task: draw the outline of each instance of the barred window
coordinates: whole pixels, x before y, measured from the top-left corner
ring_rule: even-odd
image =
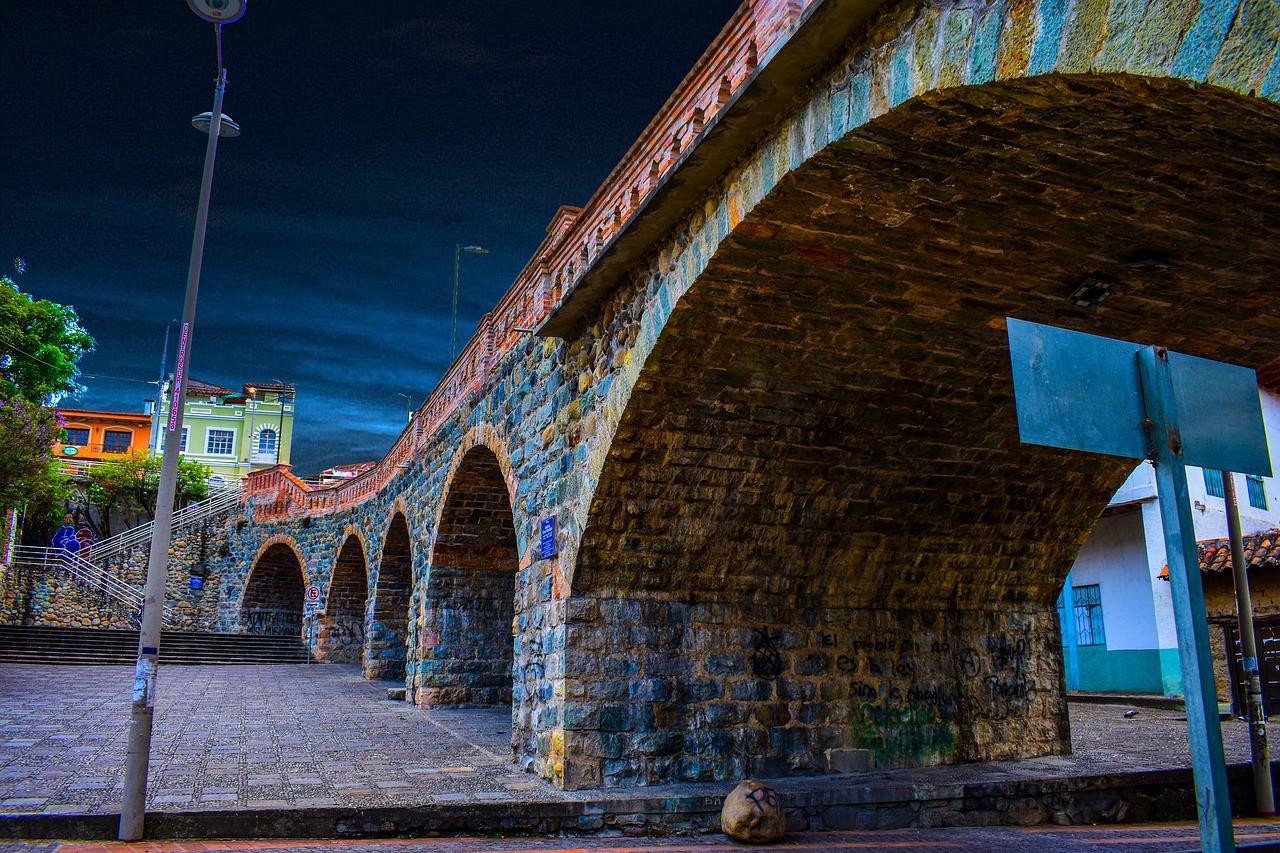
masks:
[[[1099,584],[1081,586],[1073,587],[1073,598],[1077,630],[1077,643],[1081,646],[1106,645]]]
[[[209,429],[207,434],[206,453],[212,455],[229,455],[233,453],[235,433],[231,430],[215,429]]]
[[[1222,472],[1216,469],[1204,468],[1203,473],[1206,490],[1209,495],[1220,498],[1225,498],[1225,492]]]
[[[1252,507],[1264,510],[1268,509],[1265,486],[1262,476],[1249,474],[1246,478],[1249,502]]]

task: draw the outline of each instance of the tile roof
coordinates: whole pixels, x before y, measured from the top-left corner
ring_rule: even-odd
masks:
[[[1247,570],[1280,567],[1280,529],[1272,529],[1242,537],[1243,547]],[[1203,540],[1197,543],[1201,571],[1208,573],[1230,572],[1231,568],[1231,552],[1229,540],[1225,538]],[[1168,565],[1162,568],[1159,577],[1168,580]]]

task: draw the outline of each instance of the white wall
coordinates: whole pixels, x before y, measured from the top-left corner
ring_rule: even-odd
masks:
[[[1111,512],[1101,519],[1080,551],[1072,570],[1071,581],[1074,586],[1099,584],[1107,649],[1153,649],[1161,647],[1153,601],[1153,591],[1141,507],[1134,507]]]

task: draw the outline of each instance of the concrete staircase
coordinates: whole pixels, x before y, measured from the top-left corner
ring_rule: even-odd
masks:
[[[137,656],[138,633],[134,631],[0,625],[0,662],[47,665],[133,665]],[[165,631],[162,635],[160,658],[162,664],[212,665],[241,664],[288,664],[307,663],[308,657],[306,648],[299,638]]]

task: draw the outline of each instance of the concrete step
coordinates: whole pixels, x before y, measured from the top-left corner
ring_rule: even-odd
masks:
[[[91,665],[130,664],[136,659],[138,640],[137,631],[0,625],[0,662],[54,665]],[[298,638],[191,632],[166,632],[162,634],[160,660],[172,664],[221,664],[306,663],[308,658],[305,646]]]

